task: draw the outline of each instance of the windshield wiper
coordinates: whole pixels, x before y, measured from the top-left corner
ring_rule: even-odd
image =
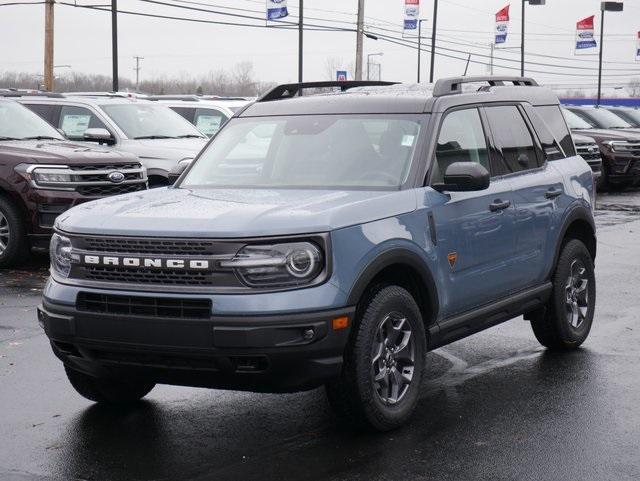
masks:
[[[142,136],[134,137],[134,140],[155,139],[172,139],[177,137],[175,137],[164,135],[148,135],[146,136]]]
[[[30,137],[25,137],[18,140],[61,140],[63,139],[53,137],[51,136],[28,136]]]
[[[174,138],[204,138],[204,136],[195,134],[186,134],[184,135],[180,135]]]
[[[22,140],[18,138],[4,136],[0,136],[0,140],[8,141],[9,140]]]

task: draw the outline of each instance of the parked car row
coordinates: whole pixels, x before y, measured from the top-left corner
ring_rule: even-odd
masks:
[[[597,179],[597,188],[601,191],[638,185],[640,181],[640,111],[634,109],[621,107],[565,106],[564,111],[566,120],[574,136],[579,153],[590,163],[595,161],[596,154],[592,153],[594,141],[602,160],[601,174]],[[575,134],[593,139],[591,143],[584,143],[576,139]]]
[[[246,100],[218,100],[190,97],[188,101],[161,96],[149,100],[116,93],[89,92],[72,94],[47,93],[32,91],[2,90],[0,94],[0,268],[16,265],[25,260],[33,249],[48,250],[53,223],[56,217],[75,205],[99,198],[169,185],[200,151],[207,142]]]

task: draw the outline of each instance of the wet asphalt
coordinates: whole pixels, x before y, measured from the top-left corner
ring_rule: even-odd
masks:
[[[166,386],[157,386],[144,402],[132,409],[111,409],[89,403],[73,391],[36,320],[35,311],[46,276],[46,258],[38,258],[23,270],[0,272],[0,481],[46,480],[184,480],[205,481],[248,480],[640,480],[640,276],[640,191],[599,196],[599,252],[597,261],[598,303],[592,334],[582,348],[569,354],[554,354],[540,347],[525,320],[517,319],[428,354],[429,372],[414,420],[403,429],[383,435],[358,434],[341,425],[330,412],[322,390],[286,395],[263,395]]]

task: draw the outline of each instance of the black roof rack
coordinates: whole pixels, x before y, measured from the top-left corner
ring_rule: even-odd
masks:
[[[60,93],[37,91],[32,92],[20,90],[14,90],[10,89],[6,91],[0,89],[0,97],[39,97],[60,98],[65,97]]]
[[[515,86],[538,86],[537,82],[531,78],[523,77],[511,77],[489,76],[479,76],[475,77],[467,77],[447,78],[436,81],[433,92],[433,97],[440,97],[450,95],[458,94],[462,93],[462,85],[468,83],[476,83],[485,82],[492,86],[504,86],[505,82],[511,83]]]
[[[371,86],[387,86],[396,84],[398,82],[374,81],[321,81],[317,82],[311,82],[287,84],[280,85],[269,91],[257,100],[257,102],[263,102],[291,98],[297,95],[301,90],[313,88],[332,88],[330,87],[340,88],[343,92],[351,88]]]

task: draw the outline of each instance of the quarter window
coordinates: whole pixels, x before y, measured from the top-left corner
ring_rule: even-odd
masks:
[[[517,106],[499,106],[486,108],[486,112],[494,139],[498,156],[494,171],[495,175],[514,173],[539,167],[537,152],[532,136]]]
[[[535,108],[536,113],[540,116],[556,139],[558,140],[564,152],[568,157],[576,155],[572,138],[567,126],[567,124],[559,106],[544,106]]]
[[[446,169],[452,164],[458,162],[470,162],[479,163],[489,170],[489,165],[487,145],[480,115],[477,109],[466,109],[452,112],[446,115],[442,123],[436,149],[436,160],[432,177],[432,183],[439,183],[443,182]]]

